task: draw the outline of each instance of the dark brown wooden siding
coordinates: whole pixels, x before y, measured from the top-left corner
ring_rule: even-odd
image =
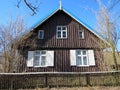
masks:
[[[96,71],[100,71],[105,70],[104,68],[104,64],[103,64],[101,52],[98,50],[94,50],[95,54],[95,61],[96,65],[94,66],[85,67],[71,66],[70,63],[70,49],[56,49],[58,50],[54,50],[54,67],[27,67],[26,64],[27,56],[28,55],[24,56],[24,58],[21,65],[19,69],[19,72],[27,71],[28,72],[85,72]]]
[[[23,59],[22,63],[19,69],[20,72],[26,71],[29,72],[82,72],[95,71],[99,71],[104,70],[103,60],[101,50],[99,49],[101,40],[95,35],[82,25],[69,16],[64,12],[60,10],[52,16],[46,21],[37,27],[33,31],[33,35],[26,40],[27,42],[30,38],[33,42],[30,43],[30,47],[25,47],[23,51],[22,49],[22,54],[24,58]],[[27,54],[29,50],[48,50],[50,49],[55,51],[54,62],[54,67],[34,68],[35,67],[28,68],[26,65],[27,58]],[[95,55],[95,61],[96,65],[94,66],[86,67],[82,67],[70,66],[70,50],[72,49],[94,49]],[[56,36],[56,27],[60,25],[61,26],[67,26],[67,38],[65,39],[57,39]],[[44,40],[38,39],[38,31],[40,30],[44,30]],[[81,29],[84,33],[84,39],[80,39],[78,35],[78,33]],[[35,45],[36,46],[32,47],[31,46]],[[23,53],[24,51],[24,55]]]

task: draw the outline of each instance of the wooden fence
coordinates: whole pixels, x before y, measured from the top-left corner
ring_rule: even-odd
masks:
[[[92,86],[120,86],[120,71],[114,71],[112,72],[40,72],[24,73],[0,73],[0,90],[9,90],[26,89],[31,89],[47,87],[75,87]]]

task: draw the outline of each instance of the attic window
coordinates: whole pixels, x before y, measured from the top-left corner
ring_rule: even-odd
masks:
[[[79,37],[80,39],[84,39],[84,32],[83,31],[79,31]]]
[[[67,38],[67,27],[65,26],[57,26],[57,38]]]
[[[43,30],[39,30],[38,35],[38,39],[43,39],[44,37],[44,31]]]

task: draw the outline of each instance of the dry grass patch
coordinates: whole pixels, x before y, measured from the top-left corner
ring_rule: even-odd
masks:
[[[35,89],[18,89],[21,90],[120,90],[120,87],[107,87],[103,86],[99,86],[97,87],[74,87],[70,88],[66,87],[58,88],[40,88],[38,89],[39,88]]]

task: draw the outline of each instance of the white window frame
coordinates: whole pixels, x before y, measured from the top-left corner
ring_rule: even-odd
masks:
[[[67,28],[66,26],[57,26],[56,35],[57,39],[66,39],[67,38]],[[58,37],[58,32],[61,32],[61,37]],[[66,37],[63,37],[63,32],[66,32]],[[63,27],[65,27],[66,29],[64,30],[63,31]],[[61,28],[59,31],[58,28]]]
[[[35,51],[34,52],[34,59],[35,61],[35,56],[39,56],[40,57],[39,60],[39,65],[38,66],[34,65],[34,60],[33,62],[33,66],[36,67],[47,67],[47,59],[45,59],[45,65],[43,66],[41,65],[42,59],[41,60],[42,56],[45,56],[46,58],[46,54],[42,54],[42,51],[45,51],[47,54],[47,51],[43,50],[39,50],[41,51],[37,50]],[[39,52],[40,54],[39,55],[35,55],[35,52]]]
[[[85,67],[89,66],[89,62],[88,58],[89,58],[88,54],[88,50],[76,50],[76,66],[84,67],[85,66]],[[81,60],[82,64],[81,65],[77,65],[77,57],[81,57]],[[86,65],[83,64],[84,60],[83,62],[83,57],[87,57],[87,65]],[[81,55],[77,55],[77,51],[81,51]],[[83,55],[83,51],[86,51],[86,55]]]
[[[44,39],[44,34],[44,30],[39,30],[38,34],[38,39]],[[42,37],[39,37],[40,36],[40,32],[42,32],[43,33]]]
[[[84,31],[79,31],[78,33],[79,37],[79,39],[84,39]],[[82,33],[82,37],[80,37],[80,32]]]

